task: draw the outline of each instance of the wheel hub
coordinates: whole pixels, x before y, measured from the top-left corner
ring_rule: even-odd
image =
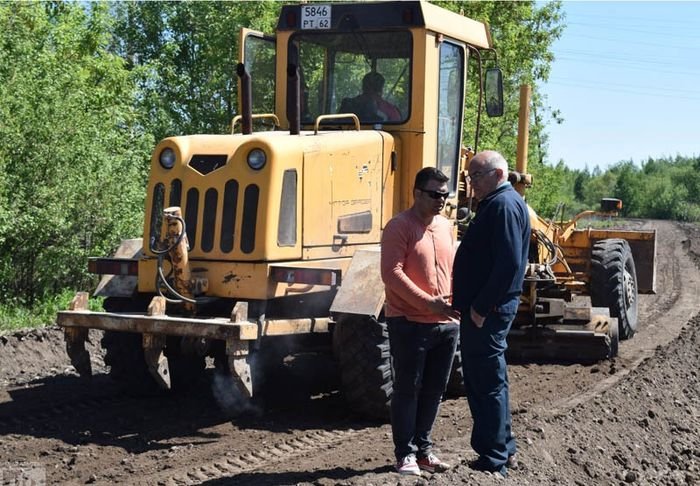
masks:
[[[625,307],[629,308],[635,303],[636,297],[636,291],[634,279],[626,268],[623,273],[623,287],[624,291]]]

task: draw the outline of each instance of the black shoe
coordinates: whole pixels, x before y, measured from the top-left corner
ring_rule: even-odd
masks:
[[[505,465],[497,466],[492,465],[490,462],[482,457],[480,457],[469,464],[469,467],[474,470],[484,472],[497,473],[505,478],[507,475],[507,470]]]

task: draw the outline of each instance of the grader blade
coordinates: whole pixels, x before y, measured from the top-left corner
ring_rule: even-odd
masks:
[[[165,336],[144,333],[142,339],[144,354],[144,358],[149,372],[160,388],[167,390],[171,390],[171,383],[169,365],[168,361],[164,354],[163,350],[165,347]]]
[[[249,398],[253,397],[253,386],[251,369],[249,359],[249,347],[248,342],[235,339],[226,339],[226,353],[228,361],[229,370],[234,381],[235,386],[244,397]],[[234,307],[231,314],[231,321],[236,322],[247,321],[248,317],[248,303],[244,302],[237,302]]]
[[[88,377],[92,376],[92,369],[89,352],[85,349],[85,344],[88,339],[89,329],[66,327],[64,330],[64,337],[66,345],[66,349],[72,364],[81,377]],[[79,312],[88,310],[88,294],[85,292],[78,292],[71,301],[69,310]]]
[[[507,354],[509,359],[514,360],[533,361],[591,363],[615,357],[618,352],[618,320],[609,316],[608,308],[573,308],[564,313],[568,317],[559,322],[545,325],[521,325],[511,330],[507,338],[508,346]],[[584,321],[580,318],[586,314],[590,317]]]

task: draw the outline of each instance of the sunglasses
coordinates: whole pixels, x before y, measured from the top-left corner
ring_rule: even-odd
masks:
[[[432,190],[426,190],[421,188],[417,188],[417,189],[426,194],[431,198],[436,200],[441,199],[447,199],[449,196],[449,192],[443,192]]]

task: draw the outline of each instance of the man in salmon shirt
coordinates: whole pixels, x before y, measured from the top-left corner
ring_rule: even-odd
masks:
[[[431,432],[450,373],[459,334],[458,315],[450,306],[451,271],[455,247],[452,223],[440,214],[449,195],[446,176],[436,168],[429,167],[421,170],[416,175],[413,192],[414,205],[391,219],[383,232],[381,248],[381,274],[385,285],[387,322],[394,371],[391,407],[391,418],[397,473],[420,476],[422,470],[441,473],[451,467],[436,457],[432,450]]]

